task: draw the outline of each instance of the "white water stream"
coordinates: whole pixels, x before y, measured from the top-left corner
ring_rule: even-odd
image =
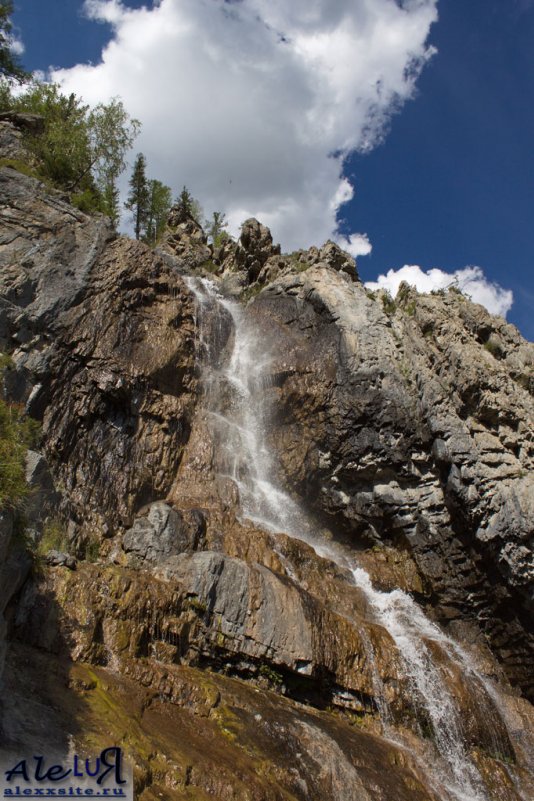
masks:
[[[436,791],[446,799],[457,801],[488,801],[479,772],[470,757],[464,736],[460,711],[428,644],[435,643],[463,673],[471,691],[476,693],[494,716],[498,716],[497,708],[490,699],[491,692],[484,677],[478,673],[461,648],[428,619],[409,595],[402,591],[380,592],[373,588],[370,578],[344,547],[324,539],[295,501],[276,484],[273,462],[267,446],[268,414],[264,398],[270,356],[268,344],[262,341],[238,303],[222,297],[213,282],[189,278],[188,283],[198,302],[199,357],[204,365],[205,405],[211,420],[221,473],[231,478],[238,485],[243,516],[272,533],[285,533],[310,545],[319,556],[332,561],[351,574],[355,585],[364,593],[377,621],[389,632],[400,653],[406,677],[412,689],[415,707],[420,709],[430,726],[437,753],[436,763],[429,769],[436,780]],[[387,705],[383,697],[376,700],[385,718],[385,734],[397,742],[395,734],[387,724]],[[226,340],[230,321],[233,329],[222,353],[220,344]]]

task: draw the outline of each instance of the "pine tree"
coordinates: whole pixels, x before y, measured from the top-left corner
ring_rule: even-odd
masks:
[[[176,199],[174,205],[180,217],[184,219],[190,217],[200,224],[200,220],[202,219],[202,209],[199,203],[191,194],[184,184],[181,194]]]
[[[136,158],[131,178],[129,183],[130,187],[130,192],[124,207],[133,212],[134,227],[136,239],[140,239],[145,234],[148,221],[150,197],[149,186],[146,176],[146,160],[143,154],[139,153]]]

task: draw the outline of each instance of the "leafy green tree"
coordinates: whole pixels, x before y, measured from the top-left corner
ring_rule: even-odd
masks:
[[[130,190],[125,206],[129,210],[133,212],[134,227],[136,239],[140,239],[146,232],[149,214],[150,193],[149,186],[146,175],[146,160],[143,154],[139,153],[135,160],[132,175],[129,182]]]
[[[0,76],[7,78],[13,78],[21,83],[29,79],[29,75],[22,68],[16,55],[13,51],[12,29],[11,16],[13,12],[13,4],[11,0],[3,0],[0,3]]]
[[[87,121],[91,155],[91,163],[88,168],[94,173],[97,186],[103,197],[105,211],[111,218],[116,226],[119,221],[119,195],[117,187],[117,179],[126,167],[125,158],[139,132],[141,125],[138,120],[130,118],[120,98],[113,98],[109,104],[99,104],[89,113]]]
[[[90,167],[92,159],[87,127],[87,118],[89,107],[73,94],[65,96],[56,84],[34,83],[23,94],[11,98],[11,109],[15,111],[28,112],[41,115],[45,122],[45,130],[43,134],[27,137],[27,143],[36,158],[43,175],[59,186],[71,190],[75,189],[85,190],[92,181]],[[83,181],[87,176],[89,181]]]
[[[205,220],[205,230],[207,235],[211,240],[214,246],[219,246],[228,236],[225,230],[228,226],[228,222],[226,220],[225,214],[221,212],[215,211],[212,216],[212,220]]]
[[[202,209],[199,203],[191,194],[185,185],[184,186],[180,194],[175,201],[174,206],[181,217],[192,217],[199,225],[203,215]]]
[[[165,185],[157,179],[153,179],[149,181],[149,195],[148,216],[145,240],[150,244],[155,244],[163,231],[172,205],[172,196],[170,187]]]

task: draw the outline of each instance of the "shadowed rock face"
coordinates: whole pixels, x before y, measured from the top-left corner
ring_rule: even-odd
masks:
[[[51,383],[42,392],[48,392],[44,421],[48,451],[64,483],[77,522],[87,521],[89,509],[95,521],[113,528],[132,524],[134,514],[143,504],[165,497],[176,471],[188,434],[195,389],[193,327],[193,310],[190,297],[179,276],[141,244],[117,239],[110,247],[93,272],[91,291],[84,301],[65,315],[60,339],[50,360]]]
[[[500,715],[486,685],[463,670],[430,634],[425,645],[457,704],[465,747],[484,778],[492,801],[518,801],[517,781],[528,789],[529,703],[515,696],[482,635],[483,629],[514,686],[530,691],[531,640],[532,435],[533,349],[514,329],[458,295],[421,296],[404,289],[395,306],[364,291],[352,260],[332,243],[285,257],[259,221],[247,220],[240,241],[211,249],[201,228],[191,219],[171,218],[167,238],[156,250],[113,234],[105,218],[85,216],[32,178],[1,168],[0,339],[15,365],[4,373],[5,391],[43,422],[42,454],[31,454],[27,469],[36,487],[30,506],[37,538],[47,515],[61,518],[78,560],[55,553],[22,588],[28,566],[6,562],[12,521],[0,517],[1,604],[14,646],[8,661],[3,724],[14,748],[44,742],[26,691],[50,711],[50,737],[65,749],[67,730],[79,745],[93,748],[107,731],[126,742],[135,763],[137,796],[142,799],[350,799],[443,801],[446,795],[430,769],[436,757],[428,715],[417,707],[401,654],[363,589],[355,586],[351,571],[284,533],[268,533],[243,517],[237,485],[222,469],[202,375],[207,337],[215,370],[227,361],[236,337],[230,314],[209,311],[203,319],[188,276],[206,271],[233,295],[255,296],[245,311],[268,358],[261,412],[272,418],[266,432],[279,480],[367,570],[376,588],[409,592],[460,638],[481,675],[500,687]],[[20,136],[0,122],[0,149],[23,158]],[[101,543],[95,565],[83,557],[86,540]],[[385,707],[392,730],[384,738]],[[0,663],[5,650],[0,616]]]
[[[260,328],[270,332],[272,356],[271,408],[276,422],[272,427],[272,442],[277,451],[282,476],[333,529],[360,549],[378,541],[409,549],[428,584],[438,616],[445,622],[462,617],[478,620],[491,637],[513,679],[531,693],[533,553],[534,506],[532,373],[534,362],[534,346],[521,339],[516,330],[453,292],[445,296],[420,296],[408,290],[395,312],[387,314],[379,297],[374,300],[360,284],[347,284],[339,272],[316,266],[297,276],[287,276],[267,287],[249,307]],[[499,356],[487,342],[499,340]]]

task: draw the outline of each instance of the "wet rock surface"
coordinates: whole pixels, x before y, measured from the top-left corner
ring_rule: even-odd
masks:
[[[18,743],[65,747],[64,731],[72,734],[82,748],[96,749],[107,744],[110,736],[123,744],[134,764],[136,797],[144,801],[155,799],[263,799],[267,801],[354,799],[355,787],[360,799],[434,801],[438,798],[426,785],[417,763],[406,751],[344,721],[313,710],[306,710],[269,692],[249,687],[242,682],[185,667],[156,665],[138,672],[134,681],[101,668],[52,662],[43,653],[35,657],[19,646],[12,653],[7,717],[12,735],[7,745],[15,750]],[[16,699],[27,692],[29,682],[36,702],[50,714],[46,733],[39,727],[39,714],[22,719],[17,714]],[[21,666],[25,667],[26,683],[18,681]],[[29,672],[26,668],[28,656],[34,663]]]

